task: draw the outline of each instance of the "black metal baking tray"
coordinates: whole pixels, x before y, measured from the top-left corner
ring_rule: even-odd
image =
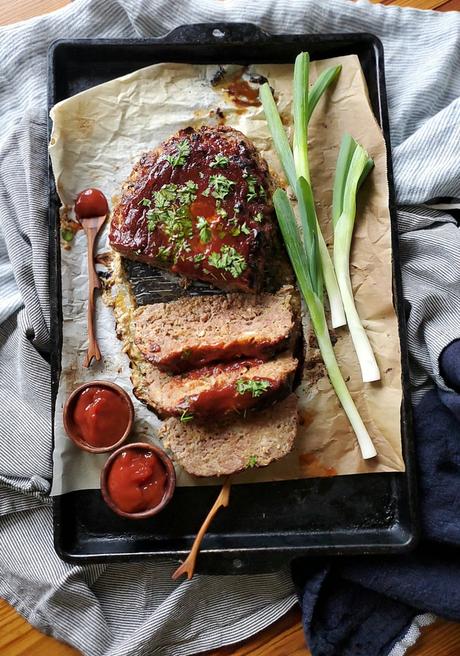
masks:
[[[312,60],[350,54],[358,54],[367,82],[371,105],[387,141],[393,256],[394,302],[398,313],[402,358],[404,398],[401,411],[401,419],[405,473],[358,475],[233,486],[230,508],[219,513],[204,539],[198,569],[211,573],[238,573],[273,570],[297,555],[320,555],[396,553],[411,549],[417,540],[416,493],[405,323],[394,199],[382,45],[374,36],[367,34],[331,35],[269,35],[250,24],[218,24],[183,25],[162,38],[126,40],[64,40],[51,45],[49,56],[49,106],[87,88],[155,63],[167,62],[247,64],[293,62],[299,50],[309,51]],[[73,492],[54,498],[55,547],[62,559],[80,563],[130,560],[145,557],[170,557],[178,561],[188,552],[196,531],[217,494],[217,487],[179,488],[170,504],[157,518],[136,522],[122,519],[111,512],[97,491]],[[52,391],[54,407],[57,392],[62,338],[58,199],[50,171],[50,271],[52,315]]]

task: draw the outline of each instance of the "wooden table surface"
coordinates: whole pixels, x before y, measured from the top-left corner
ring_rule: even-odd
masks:
[[[309,656],[310,652],[306,647],[300,620],[300,610],[295,608],[283,618],[264,631],[240,644],[208,652],[206,656]],[[0,655],[5,656],[78,656],[79,652],[68,646],[42,634],[29,625],[19,614],[4,601],[0,599]],[[407,654],[411,656],[460,656],[460,625],[438,620],[434,625],[425,628],[419,641]],[[0,0],[0,25],[14,22],[58,9],[67,4],[66,0]],[[389,5],[410,6],[422,9],[435,9],[443,11],[460,10],[460,0],[383,0],[382,4]],[[378,3],[382,0],[371,0]]]

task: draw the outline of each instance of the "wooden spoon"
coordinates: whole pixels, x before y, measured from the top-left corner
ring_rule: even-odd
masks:
[[[176,569],[171,578],[176,581],[182,574],[186,574],[189,581],[192,578],[195,570],[196,561],[201,545],[202,540],[217,512],[222,507],[228,507],[231,484],[231,480],[229,476],[225,481],[220,493],[208,514],[196,536],[189,554],[184,562]]]
[[[97,189],[87,189],[79,193],[75,203],[75,214],[85,233],[87,238],[87,254],[88,288],[87,322],[88,330],[88,348],[82,365],[87,368],[91,365],[93,358],[98,362],[101,358],[101,354],[97,342],[94,324],[95,290],[100,288],[101,284],[95,267],[94,256],[94,250],[96,238],[106,219],[109,210],[107,200],[103,193]]]

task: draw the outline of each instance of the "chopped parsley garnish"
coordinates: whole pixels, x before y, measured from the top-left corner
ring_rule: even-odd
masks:
[[[200,241],[204,243],[208,243],[211,239],[211,230],[208,223],[204,217],[198,216],[196,222],[196,226],[199,231],[199,235]]]
[[[246,467],[247,468],[254,468],[258,463],[257,456],[253,455],[251,455],[248,460]]]
[[[261,184],[258,184],[257,180],[254,176],[246,174],[242,176],[246,178],[247,187],[248,185],[248,190],[246,198],[248,202],[250,202],[259,198],[265,198],[266,194],[265,190]]]
[[[184,410],[180,418],[180,421],[183,423],[188,423],[189,421],[193,420],[193,414],[189,413],[187,409],[185,410]]]
[[[240,394],[244,394],[248,392],[251,392],[253,398],[257,398],[270,388],[270,381],[265,380],[246,379],[242,378],[237,380],[235,385],[238,393]]]
[[[232,187],[235,186],[235,182],[227,178],[221,174],[217,174],[210,177],[207,191],[209,196],[209,191],[214,198],[221,200],[225,199],[230,192]],[[204,191],[204,195],[206,195]]]
[[[193,257],[195,263],[198,263],[204,260],[206,256],[204,253],[200,253],[196,255],[195,254],[194,259]]]
[[[222,167],[226,167],[229,162],[229,158],[221,154],[217,154],[214,159],[213,162],[210,163],[210,167],[213,168]]]
[[[232,247],[225,245],[221,247],[220,252],[212,252],[208,258],[208,263],[212,266],[218,269],[222,269],[230,273],[233,278],[238,278],[247,267],[244,257],[240,254]]]
[[[189,141],[185,139],[178,144],[176,149],[175,154],[166,156],[166,160],[170,163],[172,167],[183,166],[186,162],[187,158],[190,154],[190,145]]]
[[[171,245],[170,245],[166,247],[164,246],[160,246],[157,252],[157,257],[162,260],[168,260],[169,257],[171,253],[172,247]]]
[[[261,222],[263,221],[264,216],[262,212],[259,212],[253,217],[255,221],[260,223]]]
[[[225,209],[221,208],[222,207],[217,207],[217,215],[220,217],[225,219],[228,215]]]
[[[251,230],[248,227],[246,223],[243,223],[241,226],[241,232],[247,235],[251,234]]]
[[[234,237],[240,236],[241,230],[240,226],[236,226],[233,228],[232,229],[230,234]]]
[[[150,207],[152,202],[150,199],[146,198],[142,198],[139,202],[138,204],[142,206],[145,206]]]
[[[159,226],[172,243],[167,247],[159,248],[158,255],[161,259],[169,258],[170,254],[176,257],[182,251],[191,251],[190,245],[186,240],[193,235],[193,223],[190,213],[190,205],[197,197],[197,184],[190,180],[180,186],[173,183],[164,185],[158,190],[154,192],[152,200],[144,199],[142,204],[150,208],[146,211],[147,227],[150,232]]]

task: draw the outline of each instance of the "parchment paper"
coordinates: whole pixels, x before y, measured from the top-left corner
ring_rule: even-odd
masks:
[[[302,384],[298,389],[301,423],[295,449],[288,456],[266,468],[249,470],[233,478],[235,483],[404,470],[400,434],[401,375],[398,330],[392,300],[391,245],[385,143],[369,105],[366,86],[357,56],[348,56],[312,63],[311,82],[325,67],[340,63],[344,67],[336,84],[319,103],[310,123],[310,164],[318,214],[327,243],[331,242],[330,216],[333,179],[338,150],[343,132],[348,131],[369,151],[376,165],[360,197],[351,257],[353,285],[357,308],[371,341],[383,377],[380,383],[363,384],[347,328],[337,329],[335,349],[345,379],[376,446],[379,458],[363,462],[351,427],[332,390],[315,347],[306,316],[307,355]],[[57,104],[51,112],[53,123],[50,153],[64,220],[72,217],[72,206],[79,191],[87,187],[97,187],[115,201],[123,180],[127,177],[137,156],[155,147],[180,128],[218,122],[217,108],[224,114],[226,124],[240,130],[253,141],[278,177],[284,179],[271,143],[261,107],[238,108],[224,90],[209,84],[218,67],[177,64],[157,64],[98,86]],[[62,407],[67,396],[77,384],[98,378],[112,380],[131,392],[129,362],[116,335],[112,310],[97,298],[97,330],[103,361],[86,370],[81,366],[86,348],[86,241],[83,233],[78,231],[70,248],[61,248],[63,323],[62,373],[56,407],[53,494],[99,487],[100,470],[107,456],[96,456],[77,449],[65,434],[62,423]],[[290,127],[292,65],[256,65],[249,72],[266,76],[275,91],[285,124]],[[160,421],[134,398],[137,419],[132,439],[155,441]],[[178,469],[178,485],[218,483],[218,479],[194,479]],[[98,253],[107,252],[107,229],[99,240]]]

